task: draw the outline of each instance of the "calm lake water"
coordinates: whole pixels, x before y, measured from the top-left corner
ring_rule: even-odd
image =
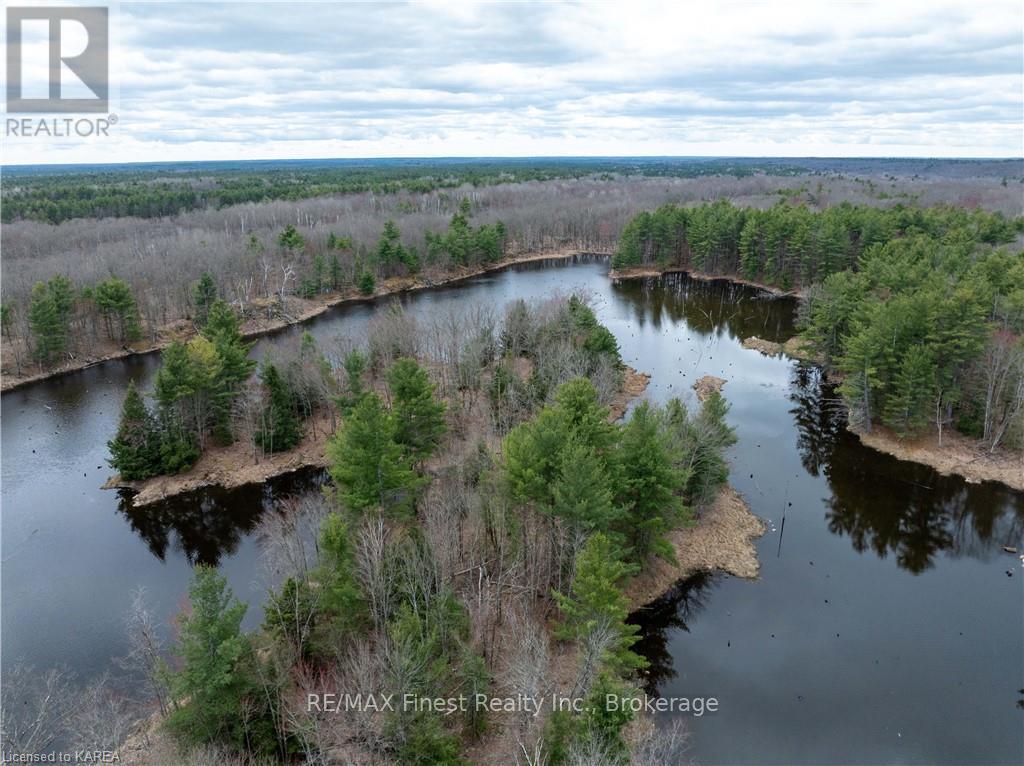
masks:
[[[1024,547],[1024,496],[991,484],[973,485],[868,450],[846,432],[834,395],[814,368],[740,347],[748,334],[781,341],[793,335],[794,303],[722,283],[699,283],[679,276],[616,284],[606,279],[607,261],[581,258],[572,262],[531,264],[401,298],[409,311],[422,316],[479,301],[498,308],[512,299],[582,288],[594,295],[599,316],[617,336],[626,362],[653,375],[646,397],[658,402],[677,395],[692,401],[691,383],[707,373],[723,377],[739,441],[730,454],[732,481],[771,529],[757,544],[762,577],[752,582],[721,575],[694,577],[633,617],[643,628],[642,650],[651,662],[647,691],[665,696],[716,696],[721,710],[690,721],[693,758],[701,763],[1019,763],[1024,755],[1024,641],[1022,637],[1024,569],[1002,546]],[[253,529],[275,495],[314,486],[321,478],[312,471],[236,492],[203,492],[137,511],[115,493],[98,489],[109,474],[105,443],[114,432],[127,380],[149,386],[158,356],[111,362],[2,395],[2,664],[69,665],[85,679],[106,671],[125,650],[122,621],[133,588],[144,585],[157,616],[169,621],[185,597],[192,563],[219,563],[238,595],[252,604],[245,623],[256,627],[266,589]],[[324,343],[339,335],[357,336],[386,300],[338,308],[304,326]],[[260,342],[257,354],[302,332],[293,328]]]

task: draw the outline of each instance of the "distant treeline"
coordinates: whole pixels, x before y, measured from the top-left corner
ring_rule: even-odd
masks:
[[[625,227],[612,263],[615,269],[646,265],[675,266],[716,274],[728,274],[786,288],[810,284],[839,271],[855,267],[861,254],[871,247],[901,237],[921,234],[939,239],[947,237],[993,245],[1011,243],[1024,228],[1024,218],[1009,219],[1001,214],[942,205],[931,208],[896,206],[885,209],[844,203],[818,212],[801,205],[779,204],[767,210],[740,208],[724,200],[689,208],[668,204],[652,212],[641,212]]]
[[[421,193],[467,185],[479,186],[591,176],[637,175],[693,178],[708,175],[748,176],[756,173],[789,176],[805,172],[801,167],[776,161],[656,159],[583,159],[554,159],[379,161],[335,163],[188,163],[135,167],[129,165],[107,170],[95,165],[82,172],[64,168],[60,173],[22,169],[9,173],[2,192],[2,220],[6,223],[19,220],[34,220],[55,224],[74,218],[138,217],[149,218],[174,215],[196,209],[219,208],[242,203],[303,199],[335,194],[365,192],[384,194],[402,191]]]

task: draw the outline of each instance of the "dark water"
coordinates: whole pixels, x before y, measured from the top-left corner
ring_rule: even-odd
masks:
[[[793,333],[793,303],[761,298],[749,289],[676,277],[612,285],[605,277],[606,264],[582,259],[571,265],[536,264],[405,297],[407,309],[421,316],[479,300],[498,307],[510,300],[584,287],[597,297],[599,315],[619,339],[626,362],[653,375],[648,397],[659,402],[675,394],[693,399],[690,384],[705,373],[723,377],[739,442],[731,453],[732,481],[772,528],[758,543],[762,577],[754,583],[719,575],[694,578],[636,616],[644,628],[642,648],[652,663],[648,690],[666,696],[716,696],[721,710],[690,721],[693,757],[701,763],[1020,763],[1024,752],[1022,604],[1024,571],[1002,545],[1024,546],[1024,497],[994,485],[970,485],[868,450],[845,432],[834,396],[812,368],[742,349],[739,339],[751,334],[782,341]],[[171,618],[183,599],[192,561],[219,562],[239,595],[253,603],[247,624],[258,624],[264,585],[253,528],[276,494],[298,491],[319,481],[314,471],[237,492],[207,492],[138,511],[98,487],[107,476],[104,442],[113,430],[127,379],[147,384],[157,363],[153,357],[115,362],[3,395],[2,663],[24,659],[42,666],[66,663],[86,676],[103,671],[124,648],[120,623],[133,586],[145,585],[161,619]],[[339,308],[307,326],[319,339],[358,334],[379,304]],[[261,342],[260,351],[299,332],[291,330]]]

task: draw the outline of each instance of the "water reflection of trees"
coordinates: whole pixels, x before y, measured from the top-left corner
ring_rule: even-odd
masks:
[[[797,445],[804,467],[814,475],[824,473],[832,493],[827,502],[826,518],[831,532],[848,536],[858,552],[873,551],[882,559],[891,553],[900,567],[916,574],[933,567],[937,555],[968,556],[985,561],[998,554],[1003,545],[1019,545],[1024,533],[1024,496],[994,483],[970,484],[956,477],[944,476],[927,467],[899,460],[862,445],[845,427],[845,416],[833,390],[813,366],[796,367],[791,380],[791,400],[797,405],[791,410],[798,429]]]
[[[274,507],[275,499],[284,495],[297,494],[314,489],[323,482],[322,471],[301,471],[264,484],[248,486],[229,491],[215,488],[208,488],[141,507],[135,507],[131,501],[131,492],[119,490],[119,510],[156,558],[164,561],[169,553],[178,552],[191,564],[218,565],[223,557],[233,555],[241,540],[255,529],[263,513]]]
[[[651,696],[657,696],[661,685],[677,676],[674,659],[669,644],[670,636],[677,630],[689,632],[687,623],[697,616],[707,605],[716,580],[712,574],[701,573],[680,582],[657,600],[635,612],[629,617],[629,622],[641,626],[640,637],[632,649],[648,660],[649,665],[642,673],[644,690]]]
[[[701,334],[726,334],[734,338],[746,338],[754,335],[781,343],[794,335],[794,306],[793,300],[774,298],[755,289],[729,282],[696,280],[682,274],[669,274],[665,276],[615,282],[613,292],[631,306],[635,323],[641,328],[649,324],[659,330],[666,321],[675,324],[683,321],[690,329]]]

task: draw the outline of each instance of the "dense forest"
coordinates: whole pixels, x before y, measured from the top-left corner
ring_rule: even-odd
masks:
[[[873,422],[883,423],[901,435],[916,434],[933,425],[940,439],[945,425],[982,440],[991,451],[1004,443],[1019,446],[1024,435],[1024,257],[1017,244],[1024,229],[1024,219],[950,206],[880,208],[843,204],[818,211],[786,203],[756,211],[721,202],[687,208],[670,205],[638,215],[626,226],[612,262],[616,268],[651,265],[733,276],[784,288],[805,287],[802,310],[804,335],[843,378],[842,392],[855,426],[869,430]]]
[[[547,160],[540,158],[533,160],[395,161],[276,163],[201,163],[151,167],[121,166],[115,169],[48,174],[44,168],[18,176],[3,187],[3,223],[26,219],[55,224],[74,218],[136,217],[149,218],[174,215],[192,210],[275,200],[293,200],[357,192],[391,194],[401,191],[420,193],[466,185],[477,186],[612,174],[681,177],[697,177],[715,174],[746,176],[757,172],[783,176],[801,172],[797,166],[768,162],[677,160]]]
[[[843,377],[841,389],[854,425],[868,430],[878,420],[904,436],[935,427],[940,444],[945,426],[981,440],[991,452],[1003,445],[1021,448],[1024,437],[1024,252],[977,247],[972,239],[955,233],[940,239],[921,234],[896,239],[867,249],[854,268],[833,274],[806,296],[804,334]]]
[[[801,280],[810,247],[801,243],[813,210],[828,210],[847,202],[886,208],[899,201],[920,205],[947,199],[962,207],[1020,213],[1018,190],[983,178],[846,178],[837,175],[793,176],[780,188],[780,177],[758,174],[734,176],[577,178],[379,195],[368,192],[304,200],[244,204],[168,218],[77,219],[58,225],[21,221],[3,226],[4,266],[2,288],[3,362],[6,375],[24,375],[31,365],[43,370],[104,356],[126,345],[147,345],[176,338],[198,315],[194,284],[205,273],[219,295],[240,312],[248,332],[271,320],[288,321],[322,296],[374,291],[383,279],[413,275],[429,284],[464,267],[485,265],[501,254],[537,253],[569,249],[596,252],[612,252],[626,226],[639,211],[669,202],[730,199],[753,215],[784,202],[795,211],[785,226],[761,227],[758,248],[793,229],[797,239],[789,253],[779,279]],[[712,236],[721,236],[718,212],[731,216],[722,206],[708,210]],[[725,261],[726,242],[713,243],[711,258]],[[725,232],[726,240],[739,239],[742,232]],[[635,224],[624,243],[637,235]]]
[[[893,160],[843,160],[728,158],[548,158],[377,160],[325,160],[246,162],[146,163],[136,165],[29,167],[7,166],[7,182],[2,191],[2,222],[30,219],[55,224],[74,218],[134,217],[147,218],[175,215],[192,210],[277,200],[292,200],[359,192],[390,194],[402,191],[418,193],[442,189],[567,178],[629,176],[691,178],[714,176],[746,177],[751,175],[794,176],[805,174],[864,174],[937,175],[947,179],[980,173],[1020,182],[1021,167],[1017,161]]]
[[[2,222],[29,219],[54,224],[75,218],[135,217],[148,218],[175,215],[192,210],[277,200],[294,200],[358,192],[390,195],[401,191],[420,193],[443,189],[568,178],[630,176],[693,178],[715,175],[745,177],[757,174],[792,176],[807,172],[843,172],[844,164],[823,166],[816,162],[745,159],[655,158],[512,158],[500,160],[453,159],[242,162],[212,162],[59,168],[55,173],[44,166],[10,169],[3,191]],[[918,172],[955,171],[956,163],[896,163],[893,169]],[[1011,160],[984,170],[1012,176],[1020,171]],[[971,168],[977,172],[984,165],[976,162]],[[851,164],[851,173],[862,169]]]
[[[497,748],[513,761],[517,753],[544,754],[544,763],[658,764],[681,755],[686,739],[676,726],[638,740],[624,735],[636,712],[608,708],[606,694],[634,699],[644,660],[630,649],[636,640],[624,587],[656,558],[675,559],[667,535],[715,497],[729,475],[723,452],[736,438],[724,420],[728,404],[714,393],[694,412],[674,398],[661,408],[642,402],[624,422],[611,422],[607,403],[621,396],[623,369],[616,340],[579,296],[557,296],[530,304],[515,300],[498,316],[486,306],[419,322],[395,306],[375,319],[362,339],[345,339],[326,351],[304,335],[293,352],[264,359],[256,376],[227,303],[211,303],[201,337],[167,349],[151,395],[155,410],[134,387],[125,399],[120,427],[110,446],[113,466],[141,477],[178,469],[213,443],[245,439],[258,454],[294,447],[317,414],[332,411],[327,450],[330,481],[323,492],[288,499],[263,521],[260,532],[273,582],[261,630],[248,634],[240,628],[245,609],[214,568],[197,567],[175,646],[168,650],[155,639],[145,603],[138,603],[129,624],[134,663],[179,749],[167,756],[180,764],[198,752],[226,763],[244,756],[323,763],[465,764],[472,748]],[[354,690],[366,694],[469,699],[463,708],[406,707],[339,712],[308,706],[308,695]],[[475,697],[548,696],[555,691],[586,702],[577,709],[534,715],[478,705]]]
[[[860,255],[876,245],[918,234],[938,239],[948,236],[987,245],[1008,244],[1024,231],[1024,218],[1010,219],[998,213],[944,206],[924,208],[902,206],[880,208],[842,204],[816,212],[804,205],[779,204],[764,211],[740,208],[723,199],[714,203],[690,207],[670,205],[637,215],[624,229],[613,259],[613,267],[620,269],[651,264],[661,267],[679,267],[706,273],[732,275],[785,288],[813,284],[839,271],[856,267]]]

